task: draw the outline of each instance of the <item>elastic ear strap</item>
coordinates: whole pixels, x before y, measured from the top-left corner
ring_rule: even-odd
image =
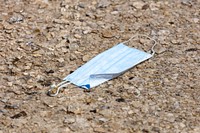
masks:
[[[57,96],[61,88],[65,87],[69,84],[71,83],[68,81],[63,81],[61,82],[57,85],[52,86],[48,91],[47,95],[48,93],[48,95],[53,97]],[[54,92],[53,94],[55,88],[56,90],[55,94]]]
[[[157,44],[157,41],[154,39],[146,35],[142,34],[137,34],[133,36],[128,40],[123,42],[124,44],[129,42],[133,39],[137,37],[138,38],[140,36],[148,38],[148,39],[153,41],[154,42],[152,47],[151,48],[152,55],[156,54],[155,53],[154,48]]]

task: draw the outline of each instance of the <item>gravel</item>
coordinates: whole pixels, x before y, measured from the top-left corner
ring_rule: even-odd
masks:
[[[164,1],[152,0],[80,0],[62,0],[58,1],[44,0],[32,0],[28,1],[16,0],[0,0],[0,94],[0,133],[15,132],[79,132],[83,133],[94,132],[100,133],[115,132],[123,133],[132,132],[139,132],[172,133],[176,132],[189,133],[196,133],[200,132],[200,68],[200,13],[199,15],[200,4],[200,0],[168,0]],[[144,34],[156,40],[158,44],[155,48],[156,53],[154,57],[137,66],[120,76],[88,91],[79,88],[73,85],[69,85],[65,90],[61,91],[57,97],[49,97],[46,93],[52,83],[58,83],[66,76],[88,61],[96,55],[110,48],[116,44],[124,41],[136,34]],[[146,51],[151,47],[150,41],[143,38],[135,40],[126,45]]]

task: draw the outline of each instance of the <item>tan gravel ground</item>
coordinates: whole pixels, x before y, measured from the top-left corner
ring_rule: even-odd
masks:
[[[95,132],[100,133],[127,133],[131,132],[146,133],[200,133],[200,0],[79,0],[0,0],[0,133],[62,133],[66,132],[89,133]],[[73,85],[70,85],[56,97],[48,97],[46,93],[51,84],[60,82],[66,76],[75,70],[96,55],[110,48],[116,44],[126,40],[136,34],[145,34],[157,40],[158,44],[155,49],[156,53],[154,57],[135,67],[121,76],[92,89],[88,92]],[[138,39],[128,45],[147,51],[151,47],[151,43],[145,39]]]

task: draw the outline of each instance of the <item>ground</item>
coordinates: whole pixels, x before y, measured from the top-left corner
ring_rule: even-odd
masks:
[[[108,133],[126,133],[133,132],[146,133],[150,132],[161,133],[200,133],[200,39],[200,0],[27,0],[0,0],[0,133],[39,133],[37,132],[50,133],[76,132],[85,133],[91,132]],[[51,97],[46,94],[48,90],[53,83],[59,83],[66,76],[98,54],[121,42],[125,41],[137,34],[141,34],[149,36],[157,41],[155,56],[131,69],[122,75],[87,91],[74,85],[69,85],[55,97]],[[152,42],[144,38],[139,38],[132,41],[126,45],[147,51],[151,48]]]

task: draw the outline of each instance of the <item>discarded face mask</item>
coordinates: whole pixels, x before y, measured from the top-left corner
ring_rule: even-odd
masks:
[[[122,43],[118,44],[111,48],[98,55],[85,64],[69,75],[62,80],[64,81],[55,86],[55,84],[47,93],[51,96],[56,96],[59,92],[60,89],[71,83],[82,88],[89,89],[99,85],[122,74],[136,65],[150,58],[154,55],[155,52],[153,48],[156,44],[156,41],[144,35],[136,35],[145,37],[154,41],[154,44],[150,51],[151,53],[144,52],[140,50],[133,48],[131,48],[123,44],[130,42],[129,41],[136,37],[136,36],[134,36],[127,41]]]

